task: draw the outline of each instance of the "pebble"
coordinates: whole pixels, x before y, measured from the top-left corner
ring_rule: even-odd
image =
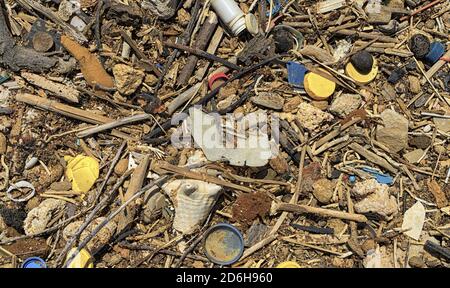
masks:
[[[411,37],[411,38],[409,42],[409,47],[411,51],[414,55],[415,57],[420,59],[426,56],[430,50],[430,46],[431,46],[430,42],[427,37],[421,34],[416,34]]]
[[[426,265],[422,258],[421,258],[418,256],[414,256],[410,258],[408,262],[409,266],[413,267],[414,268],[426,268]]]
[[[408,120],[402,115],[390,109],[386,109],[380,114],[383,125],[378,125],[376,129],[376,140],[388,147],[390,151],[395,153],[407,147],[408,147]]]
[[[274,34],[274,38],[276,50],[277,53],[283,53],[287,52],[293,48],[294,46],[294,41],[290,33],[284,29],[279,29],[276,34],[275,32]]]
[[[441,131],[446,133],[450,132],[450,119],[439,118],[435,117],[437,118],[433,118],[433,121],[436,126],[437,129]]]
[[[424,150],[420,149],[416,149],[403,155],[403,156],[409,163],[413,164],[418,163],[421,158],[422,158],[424,154]]]
[[[68,191],[72,188],[72,184],[68,181],[63,181],[61,182],[55,182],[50,185],[50,189],[56,191]]]
[[[427,133],[431,131],[432,129],[431,125],[427,125],[425,126],[424,126],[422,130],[423,130],[423,132]]]
[[[6,136],[2,133],[0,131],[0,155],[2,155],[6,153],[7,149],[7,141]]]
[[[34,34],[32,41],[33,46],[34,50],[38,51],[39,52],[46,52],[50,50],[53,47],[54,43],[53,38],[49,33],[40,31]]]
[[[334,187],[333,182],[327,179],[323,178],[316,181],[313,185],[313,194],[314,196],[320,203],[325,204],[329,204],[332,198],[333,194]]]
[[[333,229],[335,235],[340,235],[346,227],[346,223],[345,223],[341,220],[336,218],[332,218],[327,221],[327,225],[326,226]]]
[[[388,82],[392,84],[395,84],[403,78],[403,76],[405,76],[407,72],[404,68],[395,68],[391,73],[389,77],[388,78]]]
[[[364,50],[364,51],[359,52],[352,56],[350,60],[350,61],[357,71],[363,74],[368,74],[372,69],[373,63],[373,59],[372,55],[368,52]]]
[[[134,68],[124,64],[118,64],[113,67],[113,73],[118,91],[124,95],[129,95],[133,94],[142,83],[145,76],[145,74],[143,71],[135,69]]]
[[[335,98],[332,103],[330,107],[330,112],[339,116],[343,118],[355,110],[358,109],[362,102],[362,99],[360,95],[356,94],[341,94],[341,95]]]
[[[129,160],[128,158],[124,158],[124,159],[119,160],[115,167],[114,168],[114,173],[119,176],[123,175],[128,169],[128,164]]]
[[[334,118],[330,113],[324,112],[317,108],[307,103],[304,102],[299,105],[298,110],[297,117],[300,121],[303,127],[311,131],[312,131],[321,126],[325,122],[330,121]]]
[[[410,145],[421,149],[426,149],[431,143],[431,138],[427,137],[429,136],[422,135],[421,136],[417,136],[412,138],[409,142]]]
[[[416,94],[420,93],[421,89],[420,81],[418,77],[411,75],[409,76],[408,77],[409,85],[409,89],[412,93]]]
[[[259,92],[257,96],[251,97],[251,100],[254,104],[262,106],[271,109],[276,110],[280,110],[283,108],[284,102],[284,98],[279,95],[275,93],[267,92]]]

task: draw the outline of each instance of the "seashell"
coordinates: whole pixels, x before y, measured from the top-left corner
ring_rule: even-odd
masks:
[[[175,207],[175,215],[173,225],[174,229],[185,234],[190,234],[194,232],[197,227],[203,223],[220,195],[221,186],[197,180],[183,179],[178,179],[164,185],[162,188],[171,197]]]
[[[53,219],[55,215],[65,207],[65,201],[56,199],[46,199],[38,206],[32,209],[28,214],[24,222],[24,230],[26,235],[28,235],[42,232],[46,229],[49,222]]]
[[[27,170],[33,168],[38,162],[38,158],[33,156],[29,158],[26,163],[24,168]]]

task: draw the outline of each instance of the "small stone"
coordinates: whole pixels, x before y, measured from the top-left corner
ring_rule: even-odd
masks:
[[[388,82],[392,84],[396,84],[399,81],[405,76],[407,72],[406,69],[402,68],[395,68],[391,73],[389,77],[388,78]]]
[[[350,61],[357,71],[362,74],[369,74],[372,69],[373,63],[373,59],[372,55],[368,52],[364,50],[362,51],[357,53],[351,57]]]
[[[412,93],[417,94],[421,92],[421,87],[419,78],[415,76],[411,75],[408,76],[409,85],[409,89]]]
[[[358,109],[362,102],[362,99],[360,95],[356,94],[341,94],[341,95],[335,98],[332,103],[330,109],[331,112],[343,118],[355,110]]]
[[[446,133],[450,132],[450,119],[440,118],[436,118],[438,117],[434,118],[433,117],[433,121],[436,126],[437,129],[441,131]]]
[[[425,149],[431,145],[431,140],[428,136],[422,135],[421,136],[417,136],[412,138],[409,143],[410,145],[421,149]]]
[[[425,261],[424,263],[423,259],[417,256],[414,256],[410,258],[408,262],[409,266],[415,268],[426,268]]]
[[[404,234],[413,239],[418,241],[421,235],[425,219],[425,208],[421,202],[417,201],[412,207],[407,210],[404,214],[402,226],[402,230],[405,230]]]
[[[53,47],[54,43],[52,36],[48,33],[40,31],[41,32],[36,32],[32,40],[34,50],[38,51],[39,52],[46,52],[50,50]]]
[[[388,147],[390,151],[395,153],[407,147],[408,147],[408,121],[405,117],[394,111],[390,109],[382,111],[381,116],[382,121],[383,125],[378,125],[376,131],[376,140]]]
[[[368,239],[364,241],[361,245],[361,249],[366,253],[371,250],[375,249],[376,248],[376,244],[374,240],[372,239]]]
[[[426,56],[430,50],[430,42],[427,37],[421,34],[416,34],[411,37],[411,38],[409,42],[409,48],[416,58],[422,58]]]
[[[390,0],[389,2],[388,0],[388,5],[386,6],[393,8],[398,8],[402,9],[404,8],[404,4],[405,0]]]
[[[155,193],[154,195],[150,196],[150,197],[143,210],[143,220],[146,224],[150,223],[158,216],[157,212],[162,210],[167,205],[165,200],[165,196],[161,193]]]
[[[301,97],[297,96],[291,98],[286,101],[283,107],[283,111],[286,112],[295,112],[298,108],[298,107],[302,101]]]
[[[133,94],[142,83],[145,75],[143,71],[135,69],[134,68],[124,64],[118,64],[113,67],[113,73],[118,91],[124,95],[129,95]]]
[[[278,156],[269,160],[269,164],[273,170],[277,172],[279,174],[284,174],[288,172],[289,170],[289,165],[285,159],[280,155],[276,155]]]
[[[431,125],[427,125],[425,126],[424,126],[422,130],[423,130],[423,132],[427,133],[431,131],[432,129]]]
[[[114,168],[114,173],[119,176],[123,175],[128,169],[128,164],[129,160],[128,158],[124,158],[124,159],[119,160],[115,167]]]
[[[327,227],[331,228],[334,230],[334,234],[336,235],[340,235],[347,226],[342,220],[336,218],[332,218],[327,221]]]
[[[312,101],[311,104],[312,105],[317,108],[323,111],[327,109],[328,107],[328,101]]]
[[[275,93],[269,92],[260,92],[257,96],[251,97],[251,100],[254,104],[262,106],[271,109],[276,110],[280,110],[283,108],[284,102],[284,98]]]
[[[416,149],[403,155],[403,156],[409,163],[413,164],[418,163],[421,158],[422,158],[424,154],[424,150],[420,149]]]
[[[7,141],[6,136],[2,133],[0,131],[0,155],[2,155],[6,153],[7,149]]]
[[[68,181],[63,181],[61,182],[55,182],[50,185],[50,189],[54,191],[68,191],[72,188],[72,184]]]
[[[285,53],[292,49],[294,45],[294,41],[291,34],[285,29],[277,29],[277,32],[273,34],[274,40],[275,41],[276,53]]]
[[[152,86],[156,85],[158,81],[158,77],[157,77],[153,74],[147,74],[144,81],[147,85]]]
[[[324,179],[317,180],[313,185],[313,194],[314,196],[320,203],[325,204],[329,204],[331,201],[333,194],[334,187],[333,182],[327,179],[323,178]]]
[[[297,117],[300,121],[304,128],[308,129],[308,130],[312,131],[321,126],[325,122],[332,120],[334,118],[330,113],[324,112],[317,108],[307,103],[304,102],[299,105],[299,111],[298,109]]]

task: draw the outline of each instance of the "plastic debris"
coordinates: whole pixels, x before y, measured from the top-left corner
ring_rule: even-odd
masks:
[[[32,198],[35,194],[35,190],[34,186],[30,183],[26,181],[20,181],[16,183],[11,185],[6,192],[7,197],[11,200],[15,202],[23,202],[27,201]],[[20,190],[20,188],[26,188],[30,190],[25,196],[19,198],[13,197],[12,192],[16,190]]]
[[[239,230],[232,225],[225,223],[221,223],[215,225],[208,229],[205,233],[204,247],[205,253],[209,260],[217,264],[222,265],[230,265],[238,261],[242,255],[244,250],[244,242],[243,237]]]
[[[288,80],[290,84],[297,88],[299,88],[303,89],[304,87],[304,81],[305,75],[308,71],[305,66],[299,63],[291,61],[289,61],[286,66],[288,71]]]
[[[23,262],[21,267],[24,268],[43,268],[47,268],[47,266],[46,262],[42,259],[38,257],[31,257],[29,258],[28,258]]]
[[[65,266],[68,268],[94,268],[93,259],[89,252],[85,249],[80,249],[82,250],[78,253],[76,252],[79,250],[76,248],[72,248],[68,253],[66,259],[67,262],[72,257],[75,252],[77,254],[69,264],[66,262]]]
[[[99,164],[97,160],[88,156],[78,155],[75,157],[65,156],[64,158],[67,162],[66,175],[68,180],[72,182],[72,190],[76,192],[80,192],[85,193],[89,191],[92,187],[99,176]]]

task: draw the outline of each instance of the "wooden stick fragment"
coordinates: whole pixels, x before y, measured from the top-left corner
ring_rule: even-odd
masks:
[[[31,73],[26,72],[22,72],[21,75],[25,80],[38,87],[51,92],[54,96],[72,103],[79,103],[79,93],[76,89],[69,86],[51,81],[39,75]]]
[[[144,114],[139,114],[127,117],[95,127],[88,129],[78,133],[77,136],[78,138],[82,138],[93,135],[94,134],[114,128],[132,123],[150,119],[152,117],[150,114],[142,113]]]
[[[24,93],[20,93],[15,96],[15,100],[21,102],[49,111],[61,114],[62,115],[89,123],[94,124],[102,124],[111,122],[115,121],[113,119],[103,116],[77,108],[62,104],[53,100],[46,99],[41,97],[30,94]]]
[[[335,218],[347,220],[364,223],[367,222],[367,218],[364,215],[333,210],[315,207],[305,205],[286,203],[278,203],[273,206],[274,211],[283,211],[297,213],[302,213],[319,215],[321,216]]]
[[[369,151],[360,145],[356,143],[353,143],[349,145],[350,148],[371,162],[378,165],[395,174],[398,170],[391,165],[386,160],[372,152]]]

